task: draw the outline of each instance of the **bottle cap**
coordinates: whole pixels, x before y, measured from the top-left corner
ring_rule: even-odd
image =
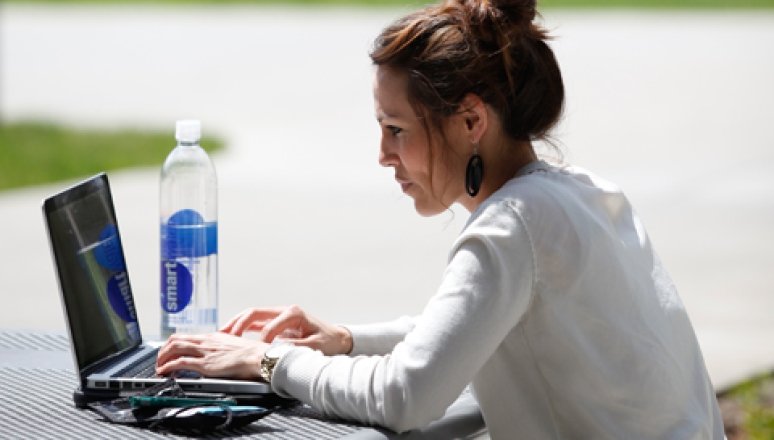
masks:
[[[178,120],[176,123],[176,132],[175,137],[178,142],[199,142],[201,135],[201,122],[198,120]]]

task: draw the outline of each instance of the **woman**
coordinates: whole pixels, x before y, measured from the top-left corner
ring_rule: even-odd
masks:
[[[247,310],[228,323],[218,335],[174,335],[159,353],[158,372],[164,374],[187,368],[208,375],[268,379],[276,393],[297,398],[330,415],[381,425],[399,432],[419,428],[442,416],[448,405],[471,383],[489,431],[493,438],[723,438],[718,408],[694,333],[672,283],[654,253],[643,228],[624,195],[613,185],[579,168],[553,166],[537,159],[531,142],[544,139],[561,115],[564,97],[562,77],[544,31],[534,23],[535,1],[449,0],[399,19],[380,34],[370,55],[376,67],[374,87],[376,118],[382,130],[380,164],[395,169],[395,178],[421,215],[436,215],[457,202],[472,214],[453,246],[442,283],[420,316],[380,324],[345,327],[324,323],[295,307]],[[246,331],[260,331],[262,342],[239,338]],[[268,346],[275,339],[287,342]]]

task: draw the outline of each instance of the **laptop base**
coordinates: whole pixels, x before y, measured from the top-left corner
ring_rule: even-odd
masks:
[[[119,394],[113,391],[91,390],[84,392],[82,391],[81,387],[77,387],[73,392],[73,400],[75,408],[83,409],[87,408],[89,403],[97,401],[106,401],[115,399],[119,397]]]

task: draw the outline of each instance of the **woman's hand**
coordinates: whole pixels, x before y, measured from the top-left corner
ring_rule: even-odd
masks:
[[[300,346],[305,346],[321,351],[326,355],[348,354],[352,349],[352,336],[346,328],[325,323],[307,314],[297,306],[262,308],[251,308],[240,313],[220,330],[233,335],[241,336],[245,331],[254,331],[259,332],[264,342],[271,342],[278,337]]]
[[[266,343],[223,333],[211,333],[213,334],[192,335],[173,334],[160,349],[157,359],[156,370],[159,375],[168,375],[179,370],[191,370],[209,377],[216,377],[255,380],[259,378],[261,363],[265,350],[269,347]]]

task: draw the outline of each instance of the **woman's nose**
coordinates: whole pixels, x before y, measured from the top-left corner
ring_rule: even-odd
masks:
[[[379,164],[385,167],[396,166],[398,165],[399,161],[398,155],[395,152],[388,144],[388,142],[385,142],[383,138],[380,144],[379,156],[378,158]]]

